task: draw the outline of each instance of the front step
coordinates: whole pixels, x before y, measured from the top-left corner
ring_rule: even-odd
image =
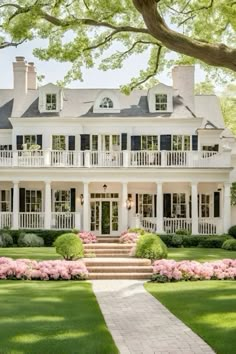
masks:
[[[97,273],[149,273],[151,276],[152,272],[152,266],[137,266],[139,267],[131,266],[125,266],[121,265],[123,266],[88,266],[87,268],[90,274]]]
[[[89,274],[89,279],[92,280],[111,279],[128,279],[147,280],[151,278],[151,274],[149,273],[93,273]]]
[[[137,267],[142,266],[149,266],[151,265],[151,261],[149,259],[145,259],[129,258],[130,259],[124,258],[119,258],[115,259],[111,258],[103,259],[89,258],[85,258],[82,260],[84,260],[86,267],[92,267],[99,266],[97,267],[103,266],[107,267],[107,266],[111,267],[122,266],[133,266]]]
[[[100,243],[119,243],[119,237],[105,236],[106,237],[102,236],[98,236],[97,238],[97,242]]]
[[[109,243],[94,243],[92,244],[84,244],[84,248],[85,250],[94,249],[117,249],[129,249],[129,250],[133,248],[136,245],[134,244],[129,244],[113,243],[115,244]]]

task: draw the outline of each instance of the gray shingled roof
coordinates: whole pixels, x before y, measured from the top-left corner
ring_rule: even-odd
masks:
[[[22,117],[52,117],[59,116],[59,113],[49,113],[51,112],[40,113],[38,109],[39,98],[33,101],[33,102],[28,108],[22,115]]]
[[[0,107],[0,129],[12,129],[12,126],[8,118],[11,116],[13,105],[14,100],[12,98],[11,100],[4,104]]]

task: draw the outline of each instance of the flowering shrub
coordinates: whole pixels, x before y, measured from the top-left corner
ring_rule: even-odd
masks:
[[[137,233],[133,232],[126,231],[122,233],[119,239],[119,242],[122,243],[136,243],[139,235]]]
[[[84,244],[94,243],[98,242],[97,241],[96,235],[91,232],[87,232],[83,231],[84,232],[80,232],[77,234]]]
[[[177,262],[173,260],[163,260],[154,261],[153,270],[152,281],[161,282],[166,282],[186,280],[215,280],[228,279],[232,280],[236,279],[236,260],[230,259],[226,259],[217,261],[202,263],[195,261],[183,261]]]
[[[72,261],[58,260],[44,261],[38,262],[34,260],[26,259],[20,259],[14,260],[10,258],[2,257],[0,259],[0,279],[23,280],[85,280],[88,276],[88,271],[83,261]]]

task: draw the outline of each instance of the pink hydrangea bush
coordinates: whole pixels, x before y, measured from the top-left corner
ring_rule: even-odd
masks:
[[[122,233],[119,239],[119,242],[122,243],[136,243],[139,235],[137,233],[125,231],[125,232]]]
[[[162,259],[154,262],[153,266],[153,270],[152,281],[161,282],[169,282],[173,281],[190,280],[236,280],[236,260],[230,259],[226,259],[210,262],[201,263],[196,261],[187,261],[187,260],[178,262],[171,260]]]
[[[82,231],[78,233],[78,235],[84,244],[96,243],[97,241],[96,235],[91,232],[88,232]]]
[[[80,260],[78,261],[53,260],[37,262],[38,261],[27,259],[20,259],[14,260],[10,258],[2,257],[0,259],[0,280],[4,280],[8,279],[12,280],[16,279],[17,280],[83,280],[88,278],[88,271],[84,262]]]

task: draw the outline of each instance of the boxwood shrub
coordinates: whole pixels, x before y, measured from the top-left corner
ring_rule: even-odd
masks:
[[[167,248],[165,244],[160,238],[160,237],[154,234],[150,233],[145,233],[147,234],[141,235],[139,237],[136,245],[135,256],[139,258],[147,258],[153,260],[161,259],[163,258],[167,258],[168,252]]]
[[[167,247],[184,247],[189,248],[193,247],[212,248],[221,248],[225,240],[233,238],[229,235],[188,235],[190,236],[182,235],[176,235],[168,234],[166,235],[161,235],[160,237]]]
[[[235,238],[236,238],[236,225],[232,226],[231,226],[228,231],[228,234]]]
[[[223,243],[222,248],[223,249],[231,251],[236,251],[236,240],[234,239],[229,239],[227,240]]]

